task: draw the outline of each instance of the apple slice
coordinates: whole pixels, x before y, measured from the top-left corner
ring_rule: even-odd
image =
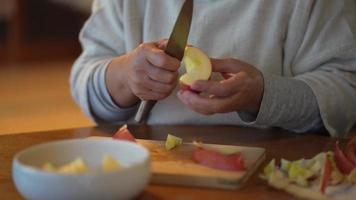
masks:
[[[231,171],[242,171],[246,170],[246,168],[244,160],[241,154],[240,153],[236,153],[227,155],[220,152],[209,149],[200,148],[196,148],[193,152],[192,156],[192,160],[197,163],[205,166],[217,169]]]
[[[182,140],[183,142],[182,138],[180,138],[176,136],[169,134],[168,133],[165,145],[166,150],[170,150],[182,144]]]
[[[102,170],[105,172],[109,172],[113,171],[118,170],[122,167],[118,161],[111,156],[109,155],[104,155],[102,162]]]
[[[352,162],[355,167],[356,167],[356,137],[353,138],[348,142],[346,147],[346,151],[345,153],[347,158]]]
[[[336,141],[335,145],[334,154],[334,158],[337,166],[343,174],[349,174],[356,166],[355,167],[349,159],[348,161],[348,159],[340,148],[339,145],[339,141]]]
[[[212,71],[212,66],[209,58],[204,52],[197,48],[195,47],[189,46],[185,48],[185,50],[183,60],[184,65],[187,72],[180,77],[180,81],[181,89],[184,90],[191,90],[195,92],[197,92],[191,89],[191,86],[195,80],[207,80],[210,78]]]
[[[133,135],[132,135],[128,129],[126,124],[124,125],[114,134],[113,139],[122,140],[130,141],[132,142],[136,142],[136,141]]]

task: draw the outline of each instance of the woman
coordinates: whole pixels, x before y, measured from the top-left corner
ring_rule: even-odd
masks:
[[[72,68],[71,80],[72,94],[78,103],[86,113],[98,122],[123,123],[133,118],[140,100],[160,100],[151,112],[148,124],[226,124],[259,127],[279,127],[298,132],[320,129],[325,127],[332,136],[344,137],[356,120],[356,19],[355,2],[351,0],[331,0],[297,1],[273,0],[265,1],[253,0],[249,1],[229,0],[196,0],[194,4],[193,19],[188,43],[202,49],[212,58],[213,69],[216,73],[224,75],[224,80],[199,81],[193,84],[193,89],[209,95],[201,95],[187,91],[181,91],[176,87],[178,78],[183,70],[176,59],[164,54],[164,41],[160,40],[169,36],[183,1],[147,0],[103,0],[94,2],[92,15],[85,24],[80,36],[83,52]]]

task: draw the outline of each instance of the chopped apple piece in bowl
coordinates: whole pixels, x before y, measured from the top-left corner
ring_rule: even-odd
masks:
[[[150,159],[150,154],[146,148],[133,142],[117,140],[99,140],[71,139],[51,142],[37,145],[24,150],[16,154],[13,161],[12,175],[16,187],[25,199],[49,199],[53,200],[72,199],[134,199],[144,190],[150,179],[151,170]]]

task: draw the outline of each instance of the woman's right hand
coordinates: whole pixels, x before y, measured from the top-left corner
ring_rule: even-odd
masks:
[[[160,100],[165,98],[171,94],[177,84],[178,78],[178,70],[180,66],[180,60],[170,56],[163,51],[168,40],[161,40],[163,41],[148,43],[143,43],[129,53],[113,59],[109,65],[106,74],[106,84],[110,94],[117,104],[121,107],[129,107],[135,104],[140,100]]]

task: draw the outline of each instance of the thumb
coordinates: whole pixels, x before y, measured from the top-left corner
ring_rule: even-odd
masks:
[[[200,80],[194,82],[191,87],[192,89],[197,91],[202,92],[220,97],[224,97],[229,96],[234,92],[234,89],[231,84],[230,81],[216,81],[210,80],[204,81]]]
[[[230,58],[226,59],[219,59],[211,58],[212,69],[214,72],[227,73],[237,73],[239,72],[248,65],[248,64],[244,62],[237,59]]]
[[[160,40],[156,42],[155,43],[155,44],[159,49],[164,50],[165,50],[168,43],[168,39],[165,38]]]

